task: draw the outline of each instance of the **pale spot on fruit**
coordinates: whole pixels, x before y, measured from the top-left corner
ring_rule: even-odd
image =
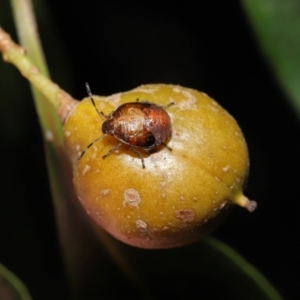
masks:
[[[178,131],[174,131],[172,135],[178,137],[182,136],[180,135],[182,134]]]
[[[167,179],[168,178],[168,174],[165,172],[162,173],[162,178]]]
[[[218,113],[219,111],[219,109],[213,106],[209,106],[209,107],[213,112]],[[229,124],[227,123],[229,122],[225,121],[226,124]]]
[[[92,169],[90,165],[85,165],[85,166],[82,172],[82,175],[86,175],[85,174]]]
[[[229,164],[228,166],[227,164],[226,166],[221,169],[225,172],[228,172],[230,168]]]
[[[157,91],[158,89],[158,87],[149,88],[147,87],[148,88],[143,88],[143,86],[139,87],[133,90],[137,92],[151,94]]]
[[[200,137],[196,139],[196,143],[200,145],[204,145],[202,144],[204,143],[202,138]]]
[[[69,137],[71,134],[71,132],[67,130],[67,131],[64,132],[65,137]]]
[[[100,105],[99,103],[98,108],[100,111],[105,109],[106,108],[106,104],[104,102],[100,102]]]
[[[195,217],[195,213],[194,210],[190,209],[183,209],[181,210],[176,210],[174,213],[175,217],[183,222],[191,222],[193,221]]]
[[[167,183],[166,181],[162,181],[160,184],[160,188],[162,189],[166,187]]]
[[[104,189],[100,191],[100,197],[104,197],[108,195],[110,193],[110,189]]]
[[[196,110],[196,105],[192,103],[188,102],[190,101],[184,101],[186,102],[182,102],[178,104],[178,107],[182,110]]]
[[[141,200],[139,193],[137,190],[131,188],[124,190],[124,196],[123,205],[126,206],[127,204],[131,206],[139,208],[138,207],[138,206]]]
[[[188,109],[192,110],[196,110],[197,108],[196,101],[197,103],[197,98],[190,92],[186,90],[182,90],[180,87],[176,86],[173,89],[174,92],[179,93],[184,96],[187,100],[185,101],[182,100],[179,104],[178,102],[178,107],[182,110],[188,110]]]
[[[97,212],[95,213],[97,218],[98,218],[100,221],[102,217],[101,216],[101,215],[99,211],[95,211]]]
[[[147,232],[147,225],[144,221],[140,220],[138,220],[135,222],[136,224],[137,229],[141,232]]]

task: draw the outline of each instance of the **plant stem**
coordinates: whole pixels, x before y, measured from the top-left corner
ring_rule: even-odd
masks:
[[[56,84],[42,74],[37,66],[28,58],[26,54],[26,50],[12,41],[11,37],[0,27],[0,51],[2,52],[4,60],[11,63],[16,66],[24,77],[29,80],[40,93],[47,98],[47,99],[54,107],[58,115],[61,122],[64,123],[65,119],[69,112],[72,108],[78,101],[73,98]],[[43,122],[43,126],[45,130],[50,129],[45,120]]]

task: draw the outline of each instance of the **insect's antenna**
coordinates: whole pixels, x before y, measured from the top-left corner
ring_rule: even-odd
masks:
[[[99,115],[102,119],[106,119],[106,117],[104,113],[99,111],[95,104],[95,102],[93,98],[93,97],[89,84],[86,82],[85,84],[87,92],[90,98],[95,109]]]
[[[169,108],[170,106],[175,105],[175,102],[173,102],[169,103],[169,104],[165,106],[165,108]]]
[[[104,136],[103,135],[101,136],[96,139],[85,148],[82,152],[78,158],[78,160],[80,160],[89,148],[100,139]]]

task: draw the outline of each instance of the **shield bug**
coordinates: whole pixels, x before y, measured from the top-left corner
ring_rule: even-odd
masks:
[[[103,159],[119,149],[124,144],[128,145],[132,151],[136,153],[142,162],[142,167],[145,168],[144,159],[140,152],[136,149],[140,149],[147,152],[161,145],[165,145],[169,150],[173,150],[168,146],[167,147],[166,142],[171,136],[172,132],[171,119],[165,109],[174,104],[174,102],[169,103],[167,106],[162,106],[146,101],[142,101],[130,102],[123,104],[118,107],[108,115],[105,114],[97,109],[88,83],[86,83],[87,92],[95,109],[99,115],[104,121],[102,125],[102,130],[103,134],[88,145],[83,151],[79,157],[79,160],[91,146],[105,135],[107,134],[112,136],[119,140],[118,145],[110,150],[107,154],[103,156]]]

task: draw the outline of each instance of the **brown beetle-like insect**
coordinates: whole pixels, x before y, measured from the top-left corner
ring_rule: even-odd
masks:
[[[103,134],[108,134],[115,137],[120,141],[118,145],[110,150],[107,154],[103,156],[103,159],[120,148],[123,143],[130,146],[130,149],[138,155],[142,162],[142,167],[145,168],[144,159],[140,152],[135,148],[140,148],[144,151],[147,152],[156,147],[164,144],[169,150],[173,150],[165,144],[172,134],[171,122],[170,117],[164,108],[166,108],[174,104],[173,102],[164,107],[147,101],[135,102],[126,103],[121,105],[107,116],[102,112],[99,111],[96,106],[88,83],[86,83],[87,92],[97,112],[101,118],[105,120],[102,126],[102,130]],[[86,147],[79,157],[80,160],[82,157],[89,148],[103,136],[101,135]]]

